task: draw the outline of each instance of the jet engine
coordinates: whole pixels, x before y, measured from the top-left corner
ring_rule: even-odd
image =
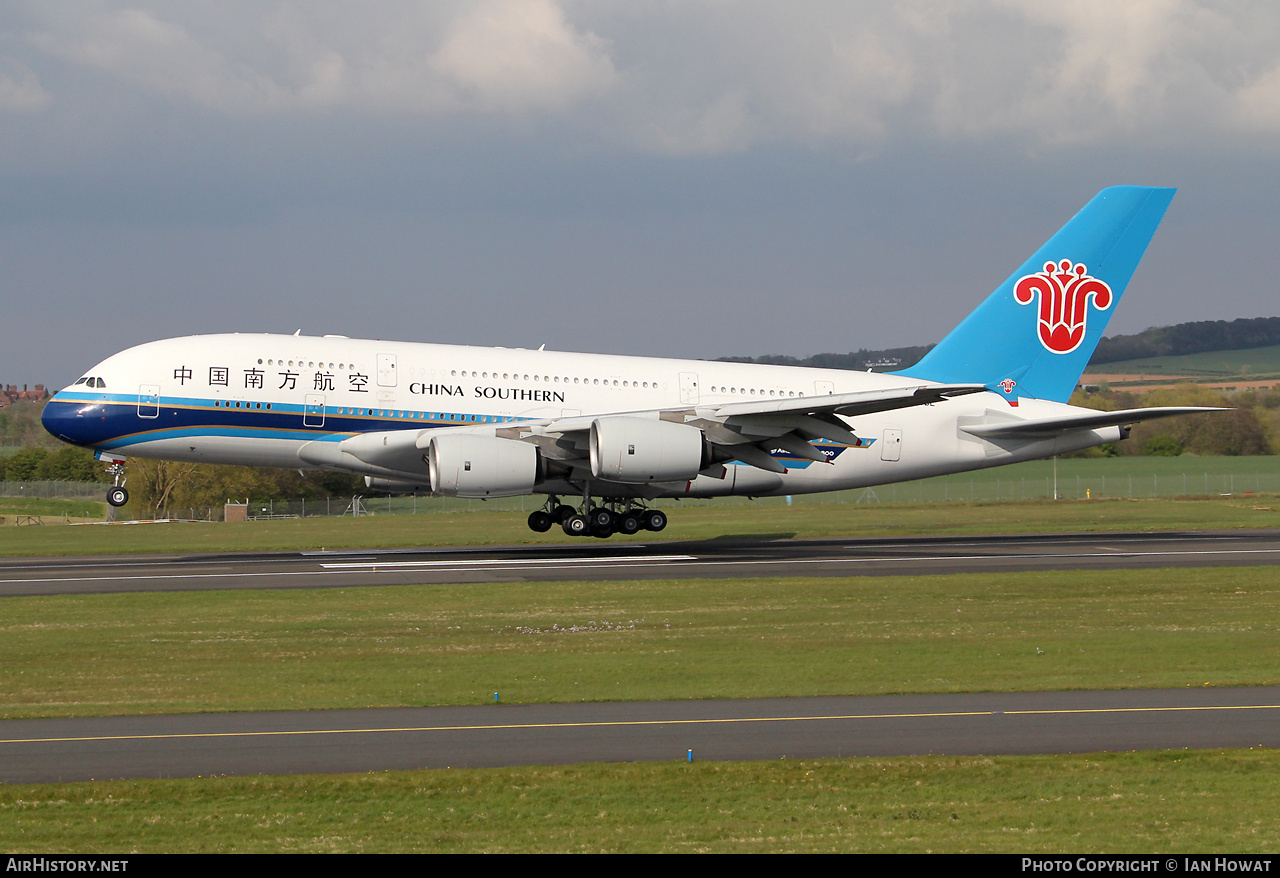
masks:
[[[468,498],[507,497],[531,493],[534,487],[544,479],[544,468],[541,454],[535,446],[517,441],[490,436],[467,434],[445,434],[431,438],[426,455],[432,492],[437,495]]]
[[[684,424],[627,416],[597,418],[591,425],[589,439],[591,470],[594,477],[611,481],[635,484],[654,482],[691,480],[711,462],[708,445],[700,429]]]

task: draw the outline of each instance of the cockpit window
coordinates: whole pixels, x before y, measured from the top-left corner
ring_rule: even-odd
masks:
[[[98,388],[105,388],[106,386],[104,379],[100,378],[96,378],[96,384],[92,385]]]
[[[74,386],[84,384],[90,380],[87,376],[81,378],[75,382]]]

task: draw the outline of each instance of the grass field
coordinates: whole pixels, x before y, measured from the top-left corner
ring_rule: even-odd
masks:
[[[491,702],[495,690],[507,702],[818,694],[1280,684],[1280,582],[1268,568],[876,578],[424,586],[329,590],[9,598],[0,603],[0,713],[8,717]],[[1266,852],[1280,842],[1280,758],[1272,750],[1011,758],[922,758],[763,763],[610,765],[268,778],[232,778],[0,787],[0,844],[21,851],[765,851]],[[684,506],[662,538],[1177,529],[1277,526],[1276,497],[1232,496],[1189,500],[899,504],[839,503]],[[519,511],[221,524],[2,529],[0,553],[186,551],[568,540],[530,534]]]
[[[1057,461],[1041,460],[973,472],[860,489],[809,495],[753,499],[734,497],[695,501],[659,501],[658,505],[674,510],[702,506],[775,506],[825,504],[938,503],[942,502],[1052,499],[1056,488],[1059,499],[1109,498],[1130,499],[1205,496],[1264,492],[1280,494],[1280,456],[1182,456],[1176,457],[1064,458]],[[105,485],[77,482],[0,483],[0,515],[20,511],[16,506],[35,497],[73,497],[49,508],[76,518],[105,519]],[[374,495],[363,498],[364,507],[374,516],[452,514],[498,511],[530,511],[541,506],[545,498],[519,497],[486,501],[443,498]],[[352,499],[335,497],[302,501],[256,500],[254,514],[261,511],[305,517],[340,517]],[[222,508],[174,508],[159,517],[195,519],[221,518]]]
[[[473,533],[475,543],[522,542],[535,538],[522,524],[529,511],[542,505],[542,498],[520,497],[488,501],[417,497],[366,497],[363,503],[372,516],[358,521],[339,515],[351,498],[261,502],[271,512],[311,518],[332,517],[330,525],[301,525],[297,522],[257,521],[195,536],[189,533],[128,534],[120,527],[76,528],[74,534],[23,528],[19,534],[8,527],[37,514],[44,525],[105,521],[104,487],[71,483],[0,483],[11,494],[0,500],[0,554],[147,552],[178,550],[205,551],[221,545],[228,549],[345,546],[414,545],[441,541],[455,543],[460,533]],[[858,519],[874,522],[894,519],[875,510],[924,504],[928,520],[937,518],[941,527],[954,515],[944,511],[949,505],[1047,499],[1106,499],[1149,499],[1233,496],[1242,503],[1259,493],[1280,494],[1280,457],[1186,457],[1126,457],[1035,461],[995,469],[842,492],[755,499],[739,497],[686,501],[659,501],[674,521],[664,540],[688,536],[693,523],[740,519],[749,532],[774,516],[819,522],[828,515],[845,527]],[[58,490],[89,491],[92,499],[46,500],[11,495],[22,489],[57,496]],[[202,519],[222,516],[221,509],[170,509],[161,518]],[[478,525],[495,512],[519,512],[491,528]],[[864,511],[855,516],[830,507],[855,507]],[[999,515],[979,517],[1000,529]],[[1222,526],[1266,526],[1257,522],[1227,523]],[[541,540],[564,540],[563,535],[555,531]],[[793,511],[823,506],[824,512]],[[837,532],[819,524],[825,534]]]
[[[337,776],[209,778],[192,781],[100,782],[45,786],[0,786],[0,846],[32,853],[101,852],[714,852],[727,853],[830,852],[1189,853],[1274,852],[1280,844],[1280,792],[1275,755],[1266,751],[1182,752],[1035,757],[866,759],[755,763],[671,763],[406,772]]]
[[[309,591],[128,595],[6,600],[0,647],[0,695],[6,716],[489,702],[497,690],[506,702],[915,691],[1256,684],[1280,683],[1275,641],[1280,618],[1280,586],[1270,569],[1066,574],[585,584],[510,583]],[[1039,851],[1270,851],[1280,838],[1280,763],[1272,750],[1042,757],[861,759],[763,763],[607,765],[268,778],[234,778],[0,787],[0,844],[21,851]]]
[[[1200,570],[1060,572],[904,577],[803,578],[586,583],[507,582],[308,590],[259,590],[7,598],[0,626],[0,717],[20,717],[492,703],[495,691],[510,703],[1063,689],[1280,684],[1280,581],[1271,567]]]
[[[1083,382],[1105,380],[1106,375],[1129,375],[1134,374],[1180,376],[1208,379],[1239,378],[1243,380],[1258,380],[1272,377],[1280,382],[1280,345],[1243,350],[1207,352],[1180,356],[1146,358],[1090,365],[1086,370]]]
[[[691,502],[670,505],[671,523],[664,532],[610,537],[615,543],[713,539],[729,537],[798,538],[935,534],[1128,531],[1280,527],[1280,496],[1249,493],[1222,496],[1158,500],[1126,499],[1060,500],[898,503],[812,502],[787,505],[783,499],[718,503]],[[355,519],[335,517],[228,523],[193,522],[160,524],[62,527],[0,527],[0,556],[73,555],[247,551],[461,545],[566,544],[573,540],[554,528],[544,535],[529,531],[522,511],[490,511],[479,504],[474,511],[451,514],[377,515]],[[963,485],[958,484],[953,494],[963,494]]]
[[[43,524],[57,524],[99,521],[103,520],[105,503],[92,501],[11,497],[0,497],[0,523],[5,524],[14,523],[23,516],[38,516]]]

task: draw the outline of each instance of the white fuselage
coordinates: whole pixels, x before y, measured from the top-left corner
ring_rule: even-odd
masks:
[[[45,421],[68,441],[121,455],[290,468],[322,466],[326,456],[302,451],[308,444],[336,442],[365,433],[452,428],[489,429],[502,425],[633,412],[656,412],[759,400],[790,399],[902,387],[902,376],[821,369],[531,350],[263,334],[227,334],[170,339],[137,346],[108,358],[50,401],[65,408]],[[816,444],[830,463],[801,460],[778,449],[773,455],[788,468],[780,473],[731,462],[722,477],[702,475],[685,483],[664,485],[662,494],[688,496],[796,494],[881,484],[1034,459],[1119,439],[1119,427],[1075,431],[1051,438],[992,441],[961,431],[961,426],[1051,417],[1080,409],[1027,398],[1011,401],[994,392],[980,392],[932,404],[841,419],[859,439],[858,445],[823,441]],[[344,457],[341,469],[377,477],[388,473]],[[551,494],[568,487],[561,481],[537,488]]]

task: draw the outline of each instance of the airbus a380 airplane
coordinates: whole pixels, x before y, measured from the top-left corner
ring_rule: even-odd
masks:
[[[1163,407],[1103,413],[1066,404],[1173,195],[1173,189],[1115,186],[1099,194],[914,367],[888,374],[716,362],[264,334],[194,336],[144,344],[113,355],[53,397],[42,414],[45,428],[66,442],[94,449],[116,472],[113,506],[128,500],[121,481],[126,456],[232,464],[337,470],[364,475],[372,488],[474,498],[547,494],[547,504],[528,518],[531,529],[544,532],[557,522],[568,535],[604,535],[665,527],[665,513],[645,506],[652,498],[801,494],[877,485],[1040,458],[1124,439],[1132,422],[1213,409]],[[575,509],[560,498],[581,498]]]

